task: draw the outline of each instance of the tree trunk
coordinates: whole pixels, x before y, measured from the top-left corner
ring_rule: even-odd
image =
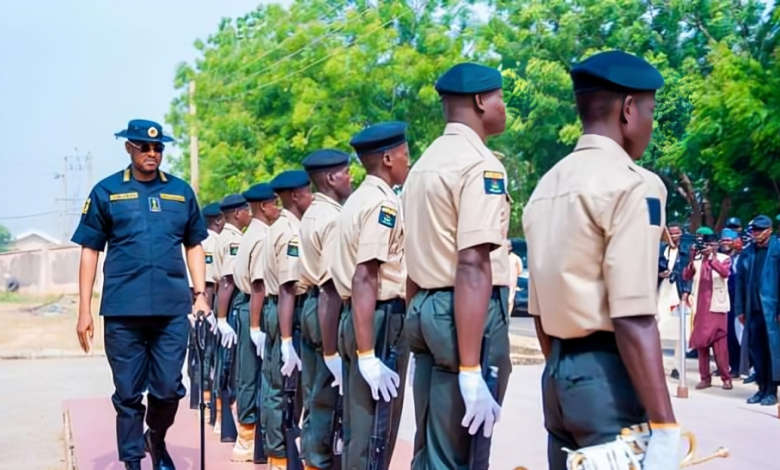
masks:
[[[698,202],[693,184],[688,176],[684,172],[680,172],[680,177],[681,183],[680,188],[680,192],[686,199],[691,209],[691,213],[688,230],[693,234],[702,224],[702,212],[700,204]]]
[[[729,214],[732,204],[732,196],[725,196],[722,200],[720,205],[718,217],[715,226],[716,231],[719,232],[725,227],[726,219],[728,218]]]

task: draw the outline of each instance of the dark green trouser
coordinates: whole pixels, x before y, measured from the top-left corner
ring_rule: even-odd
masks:
[[[301,317],[301,338],[302,382],[304,394],[304,406],[307,411],[302,427],[301,454],[307,465],[318,469],[329,469],[332,465],[332,434],[334,411],[338,395],[338,387],[332,387],[334,378],[325,364],[323,356],[321,331],[317,314],[318,298],[318,291],[316,287],[304,302]]]
[[[566,470],[567,453],[561,448],[577,449],[613,441],[622,429],[646,422],[645,410],[640,403],[627,371],[619,355],[614,334],[609,332],[597,332],[587,337],[568,340],[553,339],[551,352],[546,364],[542,380],[543,404],[545,426],[548,431],[548,461],[550,470]]]
[[[235,353],[233,356],[233,362],[231,365],[232,370],[228,372],[224,370],[224,365],[226,350],[221,344],[221,336],[214,336],[215,348],[215,361],[213,381],[213,389],[216,397],[220,397],[223,386],[234,387],[235,383],[235,376],[234,374],[236,365],[235,360]],[[239,303],[243,301],[244,294],[236,288],[230,301],[228,314],[226,318],[229,324],[235,328],[237,312]],[[222,384],[226,377],[232,380],[227,384]],[[235,398],[235,388],[232,388],[231,399]],[[223,403],[223,407],[230,405]]]
[[[412,470],[432,470],[464,468],[468,466],[471,436],[461,422],[465,413],[465,407],[459,386],[459,360],[454,316],[453,289],[420,290],[412,300],[407,316],[406,332],[410,347],[415,356],[415,374],[413,380],[413,389],[417,431],[415,437]],[[507,306],[508,287],[494,287],[487,314],[485,329],[490,335],[489,365],[498,368],[498,403],[502,404],[512,366],[509,355],[509,346]]]
[[[262,366],[262,385],[261,389],[263,406],[261,412],[261,424],[265,433],[264,440],[264,449],[267,457],[286,458],[285,431],[283,424],[284,412],[284,378],[281,372],[282,363],[281,346],[281,336],[278,311],[278,296],[269,295],[263,310],[263,322],[266,339],[265,357]],[[296,300],[293,316],[293,329],[300,331],[300,313],[303,301],[303,296],[298,296]],[[295,417],[298,423],[302,409],[302,394],[300,385],[296,397]]]
[[[258,378],[261,366],[261,358],[257,356],[256,347],[250,337],[250,314],[249,307],[250,295],[244,295],[243,301],[238,304],[237,329],[238,341],[236,355],[237,366],[236,381],[236,396],[238,421],[243,424],[255,424],[258,411],[256,407],[256,398]]]
[[[342,313],[339,328],[339,346],[344,364],[343,404],[344,402],[343,430],[344,434],[343,443],[342,465],[344,470],[365,470],[368,466],[375,407],[375,403],[369,386],[359,371],[356,340],[351,305],[347,301]],[[404,399],[409,350],[404,331],[405,315],[403,300],[398,299],[390,302],[378,302],[374,317],[375,348],[386,315],[390,315],[387,334],[388,345],[395,347],[397,354],[397,364],[396,371],[400,378],[398,395],[392,402],[391,432],[386,447],[385,455],[388,460],[378,468],[386,468],[393,453],[398,433]],[[381,351],[376,349],[375,353],[381,360]]]

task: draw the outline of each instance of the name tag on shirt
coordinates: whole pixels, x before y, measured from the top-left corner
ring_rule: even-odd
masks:
[[[160,193],[160,198],[164,200],[174,201],[183,203],[186,201],[184,196],[179,195]]]
[[[492,195],[500,195],[505,194],[506,191],[504,179],[504,174],[500,172],[486,171],[483,173],[484,185],[485,193]]]

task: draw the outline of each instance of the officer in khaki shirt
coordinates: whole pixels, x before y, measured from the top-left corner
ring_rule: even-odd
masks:
[[[486,137],[503,133],[506,119],[500,71],[479,64],[463,63],[454,66],[441,76],[434,86],[442,97],[447,124],[442,135],[433,142],[412,168],[403,190],[404,212],[407,223],[405,251],[409,276],[407,297],[411,299],[405,329],[416,364],[413,382],[417,430],[412,468],[416,470],[468,467],[472,435],[489,436],[498,417],[510,372],[508,325],[508,295],[509,261],[506,242],[509,220],[509,202],[505,167],[485,145]],[[485,376],[495,371],[497,377],[495,390],[488,389]],[[481,357],[483,345],[490,357]],[[477,455],[478,460],[490,457]]]
[[[334,256],[330,267],[336,289],[346,303],[340,323],[340,352],[344,365],[343,401],[344,445],[342,464],[345,469],[365,469],[374,457],[371,443],[373,422],[380,407],[392,406],[389,428],[381,429],[386,447],[376,468],[387,468],[394,449],[403,405],[405,374],[408,361],[408,348],[403,331],[405,309],[404,220],[400,202],[392,187],[403,184],[408,173],[409,159],[405,133],[406,124],[401,122],[387,122],[368,127],[354,136],[350,143],[366,170],[367,177],[346,202],[337,222]],[[396,364],[387,364],[391,350],[395,350]]]
[[[226,357],[226,349],[231,348],[235,345],[237,338],[235,331],[235,317],[233,313],[233,307],[237,301],[243,301],[243,295],[235,287],[233,276],[233,268],[241,239],[244,230],[251,220],[251,214],[247,203],[243,196],[236,194],[232,194],[225,197],[220,204],[220,209],[225,219],[225,225],[218,237],[215,245],[215,280],[218,284],[217,293],[217,317],[216,324],[212,324],[212,329],[219,333],[221,346],[218,350],[214,379],[214,385],[216,416],[214,432],[222,435],[221,412],[223,404],[220,398],[220,393],[222,389],[229,386],[227,379],[232,369],[229,364],[223,364]]]
[[[305,297],[306,290],[300,283],[300,221],[312,201],[309,176],[303,170],[291,170],[280,173],[269,183],[282,201],[283,210],[278,220],[271,225],[264,247],[262,272],[265,285],[267,301],[263,313],[263,321],[267,335],[262,372],[263,376],[263,403],[261,421],[266,434],[264,445],[271,470],[283,470],[287,468],[285,438],[283,425],[284,411],[284,392],[286,380],[298,380],[301,366],[299,357],[300,313]],[[302,405],[302,393],[299,386],[296,392],[295,423],[299,422]]]
[[[253,284],[252,268],[257,266],[261,253],[259,249],[268,233],[270,224],[278,218],[279,210],[276,204],[278,199],[269,184],[260,182],[241,194],[249,204],[252,215],[252,219],[241,239],[233,267],[233,279],[236,286],[241,292],[242,301],[236,303],[237,309],[236,323],[238,340],[236,354],[236,403],[238,423],[238,435],[231,460],[241,462],[253,462],[255,432],[257,421],[256,397],[261,361],[259,357],[260,345],[264,340],[258,326],[254,331],[250,325],[252,305],[254,301],[259,324],[260,309],[264,301],[264,291],[261,278],[259,291]]]
[[[341,204],[352,192],[348,153],[337,150],[323,149],[312,153],[303,160],[302,164],[316,188],[311,205],[304,215],[300,226],[300,261],[301,283],[309,292],[301,313],[301,339],[302,381],[304,406],[307,411],[302,424],[301,455],[308,469],[330,469],[333,464],[332,436],[334,411],[339,394],[342,375],[342,361],[336,349],[338,324],[342,303],[328,272],[328,255],[325,251],[326,237],[333,232],[341,209]]]
[[[622,429],[631,427],[644,441],[650,436],[642,466],[643,470],[667,470],[679,467],[680,427],[676,424],[664,375],[661,346],[655,316],[659,243],[665,220],[666,189],[657,176],[634,163],[643,155],[652,135],[655,91],[663,86],[662,74],[641,58],[617,50],[597,54],[576,65],[571,73],[583,133],[573,152],[560,161],[541,179],[524,210],[523,222],[528,248],[529,292],[529,312],[535,316],[536,329],[547,361],[542,383],[545,424],[549,434],[548,464],[551,470],[566,470],[567,453],[562,448],[582,451],[587,458],[588,447],[613,442]]]
[[[203,207],[201,211],[206,223],[208,236],[201,244],[204,250],[206,270],[205,274],[206,286],[206,300],[209,306],[213,308],[214,287],[215,285],[213,280],[214,252],[216,240],[224,224],[224,218],[217,203],[212,203]],[[204,402],[209,403],[211,398],[211,386],[210,373],[201,380],[199,372],[196,332],[194,328],[196,319],[190,314],[190,322],[192,327],[190,333],[190,341],[188,351],[189,376],[191,385],[189,390],[190,396],[190,409],[199,409],[200,387],[204,387]],[[213,364],[213,354],[214,344],[213,337],[207,335],[205,339],[205,346],[203,358],[205,371],[209,371]],[[210,407],[204,410],[207,422],[210,422]]]

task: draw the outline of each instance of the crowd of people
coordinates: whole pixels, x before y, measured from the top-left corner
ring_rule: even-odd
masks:
[[[500,71],[467,62],[448,69],[436,81],[446,121],[443,132],[411,166],[404,122],[379,122],[356,133],[349,143],[368,176],[353,192],[348,152],[316,148],[300,165],[202,208],[189,184],[158,169],[168,137],[156,122],[135,119],[120,133],[132,164],[93,187],[72,240],[82,246],[78,335],[83,348],[89,350],[94,329],[90,307],[99,253],[107,248],[101,312],[105,319],[105,347],[114,380],[118,454],[126,469],[139,470],[147,452],[155,470],[176,468],[164,440],[185,392],[181,374],[187,350],[201,361],[191,367],[192,383],[202,385],[212,430],[233,445],[232,461],[268,463],[270,469],[387,469],[395,447],[408,379],[413,395],[416,429],[411,469],[487,468],[493,426],[499,419],[512,367],[509,352],[510,295],[524,266],[509,254],[508,232],[511,203],[505,166],[486,145],[487,137],[501,134],[507,124]],[[679,226],[668,224],[667,267],[659,271],[659,241],[666,226],[666,189],[656,175],[636,165],[652,137],[655,92],[665,84],[659,71],[643,59],[619,50],[594,55],[571,68],[573,92],[584,131],[574,150],[542,177],[524,209],[523,225],[528,247],[529,308],[546,361],[542,391],[550,470],[578,469],[577,459],[624,462],[624,468],[677,469],[681,432],[672,408],[664,374],[657,316],[658,288],[677,293],[680,301],[667,301],[662,317],[686,301],[696,308],[691,344],[707,364],[701,383],[709,381],[708,347],[713,347],[724,383],[730,380],[723,321],[733,298],[737,317],[748,326],[741,343],[764,355],[751,355],[762,402],[770,400],[776,348],[779,246],[762,216],[751,221],[753,242],[735,258],[716,251],[712,232],[700,228],[692,251],[682,247]],[[737,268],[735,295],[722,297],[732,265]]]
[[[681,357],[698,357],[700,380],[695,389],[705,389],[712,386],[712,375],[719,375],[723,389],[733,389],[732,379],[745,376],[743,383],[756,383],[758,390],[746,403],[769,406],[778,404],[777,386],[780,381],[780,339],[777,325],[780,320],[778,305],[780,240],[773,233],[773,222],[767,215],[759,215],[750,221],[744,229],[739,218],[729,218],[719,236],[710,227],[700,227],[692,234],[684,232],[679,222],[668,223],[665,239],[660,248],[659,265],[659,297],[658,310],[662,338],[675,340],[675,357],[678,364]],[[681,314],[686,320],[686,342],[691,350],[682,351],[680,320]],[[716,369],[712,371],[710,350],[714,353]],[[679,371],[676,367],[671,373],[672,378],[679,379]]]

